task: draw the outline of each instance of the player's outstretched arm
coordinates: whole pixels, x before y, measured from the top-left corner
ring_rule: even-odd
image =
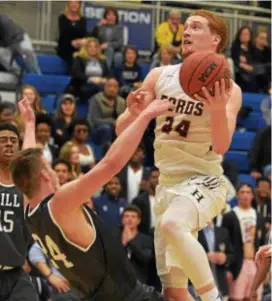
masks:
[[[166,112],[173,105],[167,101],[161,100],[156,100],[151,103],[135,120],[116,140],[110,148],[105,157],[90,171],[82,177],[63,186],[57,191],[51,202],[51,208],[53,205],[55,213],[57,211],[62,212],[66,211],[69,212],[76,209],[92,196],[98,189],[104,185],[115,175],[121,170],[131,157],[135,151],[141,140],[144,132],[150,120]]]
[[[24,97],[23,99],[19,101],[18,105],[20,113],[24,122],[25,128],[25,130],[23,142],[22,149],[24,149],[36,147],[35,126],[35,115],[33,110],[27,98]]]
[[[161,73],[162,69],[161,67],[159,68],[155,68],[149,72],[142,85],[141,88],[129,94],[126,101],[127,103],[127,108],[123,114],[121,114],[117,120],[116,127],[116,135],[119,136],[139,115],[147,106],[150,103],[155,99],[155,85]]]

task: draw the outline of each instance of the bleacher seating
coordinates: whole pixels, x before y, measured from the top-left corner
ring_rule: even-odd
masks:
[[[230,151],[231,150],[248,151],[251,147],[253,140],[256,134],[257,133],[245,131],[235,131],[234,136],[233,134],[232,142],[230,147]]]
[[[225,160],[230,163],[236,168],[238,172],[243,173],[248,173],[249,171],[249,166],[248,153],[243,151],[231,151],[233,150],[229,151],[224,155],[224,160]]]
[[[67,75],[67,66],[66,62],[56,55],[46,54],[40,54],[38,55],[37,56],[38,64],[39,64],[42,74],[59,75]]]
[[[256,179],[249,175],[250,174],[245,174],[241,173],[243,174],[239,174],[239,184],[242,183],[247,183],[251,184],[254,189],[256,185]]]

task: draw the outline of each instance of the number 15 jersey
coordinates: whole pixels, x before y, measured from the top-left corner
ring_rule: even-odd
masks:
[[[184,92],[179,82],[179,72],[182,64],[170,66],[165,67],[156,83],[155,92],[156,99],[167,99],[174,104],[174,108],[165,114],[158,117],[156,121],[156,126],[155,133],[156,137],[154,146],[155,148],[155,159],[156,165],[160,170],[160,184],[171,184],[178,183],[195,175],[207,175],[220,176],[222,172],[221,162],[223,157],[215,153],[212,149],[212,143],[210,117],[210,113],[205,107],[203,103],[192,99]]]

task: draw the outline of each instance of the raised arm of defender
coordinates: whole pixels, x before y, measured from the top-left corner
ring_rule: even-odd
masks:
[[[130,93],[127,99],[127,108],[124,113],[120,115],[117,121],[116,126],[116,133],[118,137],[136,118],[147,106],[150,103],[155,99],[155,85],[162,71],[161,67],[158,68],[155,68],[149,72],[143,83],[141,88],[135,91]]]

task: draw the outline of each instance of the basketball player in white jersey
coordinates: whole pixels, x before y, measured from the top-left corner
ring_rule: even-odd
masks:
[[[129,108],[118,118],[116,130],[118,135],[131,123],[146,106],[150,102],[155,99],[167,99],[176,106],[165,114],[157,118],[155,133],[155,162],[160,171],[159,185],[156,192],[156,208],[157,222],[155,234],[155,240],[157,267],[162,283],[165,295],[169,300],[178,301],[189,300],[187,284],[189,278],[203,301],[221,300],[213,279],[208,260],[204,250],[197,240],[197,232],[211,222],[213,218],[221,212],[225,206],[226,188],[224,181],[220,178],[223,172],[221,166],[222,156],[229,148],[235,128],[237,114],[241,105],[241,90],[233,81],[230,90],[226,92],[224,79],[215,84],[215,95],[211,96],[204,87],[203,91],[205,99],[195,95],[196,102],[185,94],[179,82],[179,72],[181,65],[170,66],[155,68],[148,74],[143,84],[142,89],[130,94],[127,100]],[[221,53],[227,44],[227,27],[223,20],[212,12],[199,10],[189,16],[184,25],[183,44],[183,54],[184,58],[196,51],[211,51]],[[218,258],[218,263],[224,264],[225,258]]]

